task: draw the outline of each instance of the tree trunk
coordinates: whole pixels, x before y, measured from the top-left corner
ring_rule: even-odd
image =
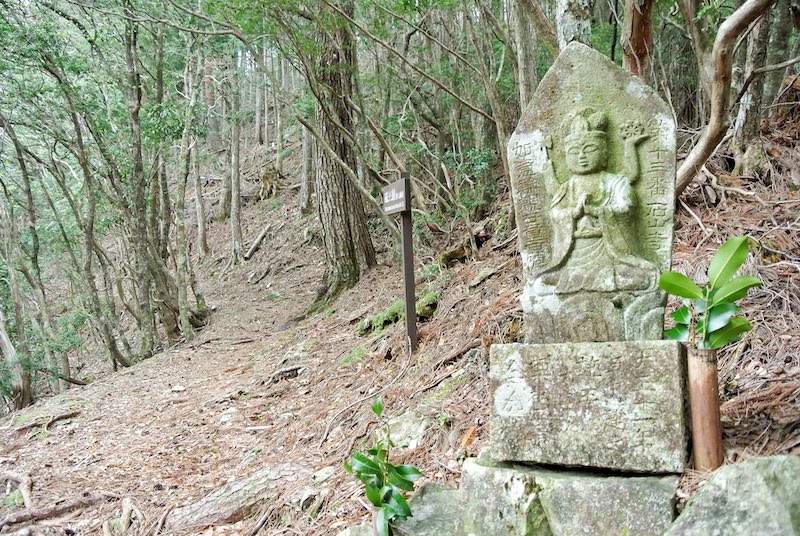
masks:
[[[733,48],[737,38],[754,21],[768,10],[775,0],[747,0],[744,4],[726,19],[717,33],[712,52],[714,71],[711,99],[711,110],[708,124],[697,143],[677,170],[676,177],[676,197],[681,194],[717,147],[727,131]]]
[[[8,283],[14,316],[14,326],[19,354],[26,358],[30,358],[30,347],[25,320],[25,314],[23,310],[23,304],[28,301],[23,298],[16,266],[16,233],[14,229],[16,223],[11,220],[13,212],[5,215],[7,230],[4,237],[3,254],[7,265]],[[29,374],[20,363],[22,386],[22,394],[26,388],[30,390],[31,379]],[[50,367],[57,371],[60,365],[52,351],[48,349],[46,353]],[[54,393],[58,393],[62,387],[56,377],[51,377],[49,380]],[[69,366],[67,365],[67,376],[69,373]],[[63,387],[68,389],[68,385]]]
[[[140,355],[148,356],[152,353],[155,335],[150,326],[154,325],[150,296],[152,285],[151,275],[147,263],[148,252],[147,207],[145,197],[146,186],[140,118],[143,93],[141,77],[139,73],[138,42],[138,31],[136,23],[126,20],[124,37],[127,68],[127,86],[125,92],[131,135],[130,155],[132,163],[133,219],[130,223],[134,252],[134,263],[137,294],[137,311],[142,321],[142,336]],[[126,4],[126,13],[132,14],[130,6]],[[94,222],[87,222],[92,226]]]
[[[199,258],[202,259],[206,257],[210,251],[207,238],[206,215],[205,203],[203,193],[203,186],[200,168],[200,153],[197,144],[197,140],[194,140],[193,154],[195,206],[197,222],[197,245]]]
[[[355,285],[360,277],[361,266],[369,267],[375,264],[375,254],[366,223],[366,214],[359,193],[337,161],[325,152],[320,150],[317,178],[318,211],[322,226],[326,263],[322,290],[311,310],[319,309],[334,300],[342,291]],[[352,96],[352,77],[354,46],[350,32],[339,21],[340,27],[322,32],[321,38],[324,48],[319,58],[318,77],[321,85],[319,89],[327,109],[322,109],[323,103],[318,103],[317,120],[322,138],[351,170],[356,170],[356,158],[352,146],[348,143],[336,122],[346,131],[353,132],[352,111],[346,100]],[[341,8],[351,17],[353,12],[353,1],[349,0],[342,3]]]
[[[256,141],[258,145],[264,145],[264,122],[262,119],[262,115],[264,110],[263,101],[264,96],[260,82],[263,75],[258,71],[256,71],[255,76],[256,80],[255,95],[255,115],[254,122],[255,120]]]
[[[270,138],[269,120],[270,112],[270,104],[272,100],[270,97],[270,87],[268,83],[265,83],[263,90],[263,125],[265,141],[268,145]],[[268,55],[269,55],[266,36],[263,41],[262,54],[262,60],[261,64],[265,67],[268,63]],[[266,79],[266,72],[262,72],[262,76]]]
[[[232,263],[237,264],[241,262],[242,248],[242,238],[240,217],[241,211],[240,164],[240,127],[241,121],[239,117],[240,99],[238,68],[234,70],[231,86],[231,114],[233,118],[231,133],[231,166],[230,170],[231,194],[230,222],[232,235]]]
[[[698,108],[704,108],[711,97],[713,91],[715,64],[712,58],[708,43],[710,39],[708,33],[699,25],[697,4],[697,0],[676,0],[684,18],[688,35],[694,51],[698,69],[698,73],[703,91],[698,93]],[[699,116],[704,117],[704,113]]]
[[[33,401],[33,397],[30,374],[24,370],[17,356],[16,350],[13,345],[7,332],[5,318],[1,308],[0,309],[0,350],[12,377],[11,384],[11,398],[14,409],[20,409],[31,405]]]
[[[276,126],[276,160],[275,167],[279,174],[283,174],[283,152],[285,140],[284,113],[283,106],[279,97],[279,93],[285,89],[286,81],[284,75],[284,60],[280,57],[275,57],[276,78],[280,88],[273,92],[274,102],[274,114]]]
[[[17,262],[17,247],[18,243],[13,208],[13,200],[7,197],[6,202],[0,208],[2,216],[3,229],[2,238],[3,243],[2,248],[8,276],[7,280],[14,314],[14,324],[19,352],[25,357],[30,357],[30,348],[26,334],[25,317],[23,310],[23,298],[16,266]],[[0,335],[9,340],[0,340],[0,347],[8,365],[8,369],[12,374],[12,397],[17,409],[31,404],[31,377],[29,372],[25,370],[15,348],[8,337],[5,326],[5,319],[0,316],[0,323],[3,333]],[[59,391],[59,381],[55,379],[50,381],[55,393]],[[57,368],[59,363],[51,361],[50,366]],[[52,352],[48,352],[48,356],[53,359]]]
[[[278,495],[278,486],[284,475],[295,475],[307,479],[309,471],[305,468],[288,463],[262,468],[246,477],[229,482],[192,503],[170,510],[166,523],[168,532],[184,532],[188,530],[195,530],[199,527],[234,523],[251,515],[266,504],[281,504]]]
[[[497,82],[493,76],[491,68],[484,59],[484,53],[479,44],[478,36],[470,15],[465,10],[466,25],[476,51],[476,58],[487,97],[489,101],[494,121],[497,150],[501,157],[505,177],[510,181],[510,171],[506,149],[511,130],[506,121],[506,111],[503,106],[503,101],[498,89]],[[512,203],[510,219],[514,221],[513,208],[513,201]]]
[[[181,138],[180,151],[180,162],[177,180],[176,215],[176,241],[177,255],[176,282],[178,297],[180,328],[184,338],[188,341],[192,339],[194,334],[194,329],[190,321],[191,310],[188,303],[187,290],[189,277],[188,258],[189,254],[186,236],[185,207],[186,187],[190,171],[191,149],[190,142],[193,123],[195,105],[200,91],[202,67],[202,60],[198,58],[196,72],[192,73],[191,66],[193,54],[192,50],[197,44],[193,38],[187,48],[186,85],[189,95],[184,116],[184,125]]]
[[[30,242],[30,248],[28,254],[30,261],[30,270],[21,268],[33,292],[34,300],[36,304],[36,312],[41,328],[41,338],[44,343],[46,358],[53,366],[57,366],[52,345],[47,343],[56,339],[56,334],[52,324],[52,319],[47,301],[41,272],[40,257],[40,242],[37,227],[37,217],[31,182],[31,175],[25,159],[25,148],[17,137],[13,125],[0,113],[0,121],[15,148],[15,152],[23,183],[25,193],[26,221]],[[59,361],[62,374],[69,376],[70,365],[67,354],[63,351]],[[16,245],[19,250],[23,249],[16,237],[14,228],[10,227],[9,243]],[[9,251],[6,257],[8,266],[13,265],[8,263],[12,252]],[[18,299],[14,299],[15,307],[23,302]],[[12,200],[7,198],[8,206],[13,208]],[[14,224],[9,213],[8,224]],[[30,383],[30,376],[27,381]]]
[[[625,69],[649,83],[651,72],[651,56],[653,49],[652,16],[653,0],[626,0],[623,22],[623,31],[621,39],[621,44],[623,52],[623,65]]]
[[[559,43],[554,26],[544,10],[539,0],[515,0],[519,5],[529,21],[535,28],[534,32],[541,41],[550,52],[554,58],[558,56],[560,48]]]
[[[74,90],[69,85],[60,69],[49,56],[44,56],[44,67],[55,79],[67,104],[69,117],[75,139],[75,149],[74,154],[78,161],[83,179],[83,187],[86,200],[85,207],[86,214],[82,216],[74,200],[64,177],[58,175],[58,169],[53,169],[54,177],[70,203],[75,219],[79,223],[82,232],[84,259],[81,265],[73,255],[72,259],[75,269],[81,276],[85,285],[85,292],[88,298],[87,305],[95,316],[98,330],[101,334],[115,370],[118,364],[130,367],[131,361],[121,353],[106,313],[106,309],[101,302],[94,275],[92,261],[96,246],[94,233],[97,199],[95,182],[85,147],[82,127],[76,105],[73,99]],[[54,216],[58,223],[63,240],[68,245],[71,241],[59,220],[59,213],[52,199],[43,188]],[[126,46],[131,42],[129,33],[126,31]],[[146,218],[146,212],[141,216]]]
[[[231,215],[232,191],[232,169],[229,169],[229,172],[224,175],[223,182],[222,195],[220,203],[220,209],[216,216],[217,221],[223,221]],[[228,92],[222,104],[229,104],[229,99],[231,99],[234,91],[233,82],[229,81],[222,88]],[[231,152],[233,147],[233,133],[231,129],[228,147]],[[229,152],[229,158],[233,157]],[[235,59],[233,68],[235,70]]]
[[[571,41],[578,41],[591,47],[591,22],[593,10],[593,0],[556,0],[556,30],[559,48],[562,49],[568,45]]]
[[[536,68],[536,45],[537,37],[533,25],[520,5],[520,0],[511,0],[509,7],[516,45],[515,49],[517,58],[518,72],[517,80],[519,93],[519,103],[520,113],[523,113],[538,83]]]
[[[305,216],[314,211],[313,200],[314,188],[315,182],[314,177],[313,154],[313,139],[309,130],[305,128],[303,129],[302,146],[303,159],[302,164],[302,175],[300,195],[300,212],[301,216]]]
[[[160,196],[160,202],[156,202],[155,198],[151,199],[152,204],[159,207],[158,245],[162,259],[167,259],[169,252],[169,243],[172,209],[167,178],[166,155],[168,148],[166,141],[160,141],[156,162],[158,189]],[[158,107],[162,106],[164,101],[164,41],[165,23],[159,23],[157,35],[155,100]],[[145,349],[144,355],[148,355],[151,349]],[[164,5],[162,1],[162,19]]]
[[[210,148],[215,151],[219,146],[220,141],[219,132],[219,126],[216,111],[216,107],[214,87],[214,67],[212,62],[207,56],[204,61],[205,65],[204,88],[205,102],[207,109],[209,132],[208,138]]]
[[[768,162],[761,143],[759,123],[764,83],[764,77],[757,76],[751,82],[739,102],[739,110],[734,125],[734,133],[732,143],[733,150],[736,163],[734,171],[741,175],[747,175],[758,174],[764,165]],[[748,37],[747,53],[744,74],[745,80],[749,77],[758,69],[764,66],[767,53],[769,26],[768,12],[764,14],[751,31]]]
[[[771,65],[778,64],[788,59],[790,43],[793,27],[790,6],[790,0],[779,0],[773,11],[770,26],[770,36],[766,64]],[[767,106],[773,104],[780,90],[784,76],[784,71],[780,69],[766,73],[764,81],[763,96],[763,103]]]

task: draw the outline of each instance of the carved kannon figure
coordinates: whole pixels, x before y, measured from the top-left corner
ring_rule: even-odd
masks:
[[[553,226],[552,257],[547,266],[535,274],[534,290],[537,295],[600,292],[638,291],[654,289],[657,283],[658,271],[655,264],[642,257],[638,252],[634,241],[636,200],[633,186],[639,178],[638,145],[648,137],[638,123],[628,122],[621,128],[624,141],[624,154],[621,173],[608,172],[608,149],[607,118],[603,112],[585,109],[575,115],[569,127],[569,133],[565,138],[566,160],[570,175],[566,181],[558,181],[550,158],[544,174],[546,188],[551,197],[550,212]]]

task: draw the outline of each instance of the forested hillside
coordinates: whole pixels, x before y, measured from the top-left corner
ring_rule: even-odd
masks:
[[[800,454],[800,287],[800,218],[799,4],[794,0],[706,2],[499,0],[197,0],[0,0],[0,390],[4,428],[0,442],[0,478],[9,483],[0,530],[21,512],[48,511],[31,517],[40,532],[151,533],[219,527],[219,533],[332,534],[369,513],[354,480],[340,464],[373,430],[370,400],[382,393],[388,414],[426,423],[415,444],[397,454],[437,482],[457,483],[460,462],[486,444],[488,345],[521,340],[521,272],[506,146],[537,85],[563,47],[577,39],[643,79],[669,103],[679,128],[674,268],[698,279],[718,246],[732,236],[748,236],[752,253],[743,270],[765,281],[742,305],[755,329],[720,353],[720,385],[728,462],[759,454]],[[397,300],[401,299],[400,227],[382,208],[381,190],[405,171],[412,176],[416,287],[421,348],[408,355]],[[199,498],[253,473],[261,476],[253,498],[228,489],[217,504]],[[686,497],[704,477],[692,472],[681,483]]]

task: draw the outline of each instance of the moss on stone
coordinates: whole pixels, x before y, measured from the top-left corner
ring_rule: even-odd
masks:
[[[43,425],[49,422],[54,416],[62,414],[78,408],[83,405],[86,401],[71,394],[67,393],[63,393],[52,398],[48,405],[42,407],[34,406],[12,417],[10,425],[17,426],[36,422]]]
[[[398,300],[391,305],[385,310],[360,322],[356,328],[359,335],[363,335],[382,330],[391,325],[405,318],[404,317],[405,300]]]
[[[363,320],[357,325],[356,330],[358,334],[363,336],[372,333],[379,332],[396,323],[405,319],[405,300],[401,299],[396,301],[383,311],[375,315],[369,317]],[[441,290],[435,289],[416,297],[416,314],[418,318],[430,318],[436,310],[441,294]]]
[[[432,394],[427,397],[423,402],[425,404],[434,404],[442,401],[448,399],[453,391],[460,386],[466,383],[467,378],[463,375],[459,375],[451,378],[441,383]]]
[[[436,289],[429,292],[420,297],[417,297],[416,304],[416,313],[418,318],[430,318],[434,313],[438,306],[438,304],[441,294],[440,290]]]

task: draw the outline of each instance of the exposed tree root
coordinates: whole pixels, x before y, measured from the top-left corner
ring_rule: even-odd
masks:
[[[45,423],[42,419],[37,419],[29,423],[15,427],[15,432],[21,432],[41,426],[46,430],[54,423],[58,421],[74,417],[80,414],[80,411],[76,410],[50,417]]]
[[[27,509],[33,508],[32,493],[32,480],[29,474],[20,474],[8,471],[0,474],[0,482],[11,480],[18,483],[18,488],[22,496],[25,507]]]
[[[252,514],[260,504],[273,498],[283,479],[296,479],[302,476],[303,468],[291,463],[286,463],[276,466],[266,467],[245,478],[229,483],[215,490],[192,504],[173,510],[166,518],[166,528],[170,531],[178,531],[224,523],[234,523]]]

